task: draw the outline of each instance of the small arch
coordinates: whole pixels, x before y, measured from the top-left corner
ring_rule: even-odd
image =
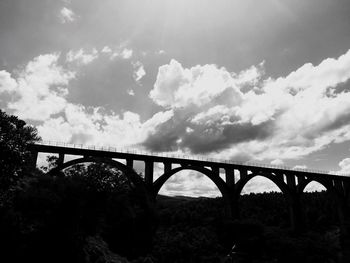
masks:
[[[261,172],[259,173],[253,172],[249,174],[246,175],[248,176],[243,177],[237,182],[235,190],[235,196],[238,200],[245,185],[252,179],[257,176],[265,177],[266,178],[273,182],[280,190],[285,196],[288,199],[286,200],[290,202],[292,201],[292,197],[289,189],[287,184],[283,181],[283,177],[281,178],[275,175]]]
[[[71,166],[82,163],[90,162],[99,163],[103,163],[108,164],[118,169],[127,176],[129,180],[133,183],[138,186],[144,185],[144,183],[140,177],[138,175],[133,169],[115,160],[107,158],[85,157],[82,158],[74,159],[64,163],[50,170],[47,174],[53,175]]]
[[[327,191],[327,188],[322,184],[316,181],[311,181],[304,187],[303,192],[318,192]]]
[[[196,171],[205,175],[206,176],[216,185],[220,192],[224,200],[226,209],[226,215],[231,218],[232,213],[231,209],[231,205],[230,201],[231,201],[229,190],[226,184],[222,178],[217,174],[216,174],[211,170],[207,168],[203,167],[195,166],[182,166],[173,169],[170,171],[161,175],[153,184],[153,198],[155,199],[159,192],[161,188],[170,177],[179,172],[185,170],[189,170]]]
[[[341,203],[341,196],[333,184],[332,179],[323,178],[309,178],[302,182],[299,186],[300,201],[301,207],[301,211],[305,227],[309,229],[314,229],[323,230],[331,225],[342,226],[342,212],[339,206]]]
[[[309,178],[305,180],[304,180],[298,184],[298,191],[300,194],[304,192],[305,192],[305,188],[311,184],[317,183],[324,187],[329,193],[335,194],[335,189],[333,185],[331,180],[329,180],[322,178]]]

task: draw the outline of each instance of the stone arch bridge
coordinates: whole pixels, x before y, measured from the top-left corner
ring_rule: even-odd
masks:
[[[261,176],[269,179],[278,186],[284,195],[289,207],[291,226],[296,230],[302,230],[304,226],[301,197],[306,186],[313,181],[317,182],[324,186],[337,203],[341,227],[344,233],[350,234],[350,177],[338,175],[334,175],[320,171],[300,169],[292,169],[287,167],[248,163],[239,163],[235,162],[201,158],[191,158],[188,156],[182,156],[151,154],[140,153],[135,151],[129,150],[123,151],[113,147],[101,147],[77,145],[53,142],[41,142],[28,145],[29,150],[33,153],[33,165],[36,165],[38,154],[43,153],[58,154],[58,166],[47,173],[53,173],[56,171],[64,169],[75,164],[87,162],[103,162],[115,166],[130,177],[129,179],[145,188],[147,192],[154,201],[159,191],[165,182],[173,175],[183,170],[192,170],[200,172],[209,178],[217,187],[221,193],[225,204],[225,212],[228,217],[235,218],[239,218],[239,199],[242,189],[250,180],[256,176]],[[140,178],[133,169],[135,161],[139,161],[144,162],[144,179]],[[154,165],[161,162],[164,166],[162,173],[155,181],[154,176]],[[70,161],[65,161],[65,155],[72,155],[79,156],[78,158]],[[124,159],[124,163],[120,161]]]

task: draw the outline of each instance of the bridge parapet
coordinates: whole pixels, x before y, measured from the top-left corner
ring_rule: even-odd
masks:
[[[152,158],[156,161],[163,157],[166,160],[161,162],[168,162],[166,161],[173,163],[190,163],[194,161],[198,161],[208,163],[212,166],[219,166],[222,168],[227,167],[227,165],[240,167],[249,167],[249,169],[263,168],[274,169],[285,171],[299,172],[303,173],[322,174],[335,175],[339,176],[350,177],[350,175],[345,173],[325,171],[326,170],[311,169],[281,165],[268,164],[248,161],[244,162],[214,158],[210,158],[206,156],[163,152],[151,152],[138,149],[112,146],[99,146],[93,145],[75,144],[63,142],[51,141],[42,141],[29,145],[34,151],[35,146],[53,146],[46,149],[54,150],[54,146],[62,149],[60,150],[57,148],[52,153],[61,153],[65,151],[69,154],[78,154],[80,149],[82,153],[83,150],[90,151],[103,152],[107,155],[107,153],[116,153],[130,155],[137,160],[139,156],[148,157]],[[49,152],[42,147],[36,147],[41,152]],[[68,151],[68,149],[75,149],[78,151]]]

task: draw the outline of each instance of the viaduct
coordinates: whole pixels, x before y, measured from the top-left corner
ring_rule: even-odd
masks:
[[[187,156],[162,156],[154,154],[141,154],[134,151],[122,151],[112,147],[101,147],[77,145],[53,142],[41,142],[28,145],[29,149],[33,154],[33,165],[36,165],[38,153],[43,153],[58,154],[58,166],[47,173],[54,173],[76,164],[87,162],[100,162],[109,164],[116,167],[127,175],[132,182],[145,188],[151,199],[154,201],[163,184],[173,175],[183,170],[191,170],[199,172],[208,177],[217,187],[221,192],[225,205],[225,213],[227,217],[234,218],[239,218],[239,200],[242,189],[254,176],[262,176],[269,179],[276,184],[284,195],[289,207],[291,227],[298,231],[303,229],[304,225],[301,198],[305,188],[312,181],[318,182],[326,188],[332,198],[336,199],[339,219],[342,232],[350,235],[350,177],[337,175],[311,170],[293,169],[286,167],[279,166],[236,163],[234,162],[200,158],[190,158]],[[144,162],[144,178],[140,178],[133,169],[135,161],[139,161]],[[165,166],[162,174],[155,181],[154,176],[154,164],[161,163]],[[65,161],[65,155],[74,155],[79,157],[69,161]],[[220,171],[225,171],[224,178],[220,176]]]

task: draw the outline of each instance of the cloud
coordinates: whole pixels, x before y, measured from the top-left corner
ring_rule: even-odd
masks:
[[[84,143],[100,145],[110,145],[110,144],[122,146],[139,144],[155,131],[159,125],[169,120],[173,115],[172,111],[160,111],[147,120],[141,121],[139,114],[130,111],[126,111],[121,114],[117,114],[113,112],[107,112],[103,107],[86,107],[82,105],[72,103],[67,100],[67,95],[70,93],[68,88],[70,81],[76,77],[75,72],[70,71],[59,65],[60,53],[41,55],[35,58],[14,76],[5,71],[0,71],[0,93],[7,93],[11,98],[7,105],[7,109],[25,120],[33,120],[38,122],[37,128],[43,140],[51,140],[64,141],[74,143]]]
[[[270,162],[272,165],[280,166],[284,164],[283,160],[279,159],[275,159]]]
[[[339,143],[350,140],[350,88],[348,84],[350,77],[350,51],[337,58],[326,59],[318,65],[307,64],[285,76],[274,79],[265,76],[263,64],[256,65],[236,73],[215,65],[198,65],[188,68],[183,67],[177,60],[171,60],[169,64],[160,66],[154,86],[148,96],[162,109],[147,120],[141,120],[140,115],[134,112],[124,111],[118,114],[100,107],[87,107],[68,101],[69,82],[76,77],[76,73],[60,65],[60,54],[55,53],[38,56],[22,68],[14,72],[0,71],[0,93],[11,97],[6,108],[21,118],[38,121],[38,129],[43,139],[102,145],[109,145],[141,147],[154,151],[170,151],[175,153],[202,154],[213,158],[230,159],[237,161],[257,160],[276,163],[280,160],[296,159],[322,149],[333,143]],[[66,56],[67,62],[84,64],[89,63],[100,53],[96,51],[88,52],[78,50]],[[347,171],[349,162],[346,158],[340,165],[341,171]],[[105,47],[100,52],[110,56],[115,52]],[[139,63],[135,69],[141,68],[143,63]],[[195,188],[187,188],[197,192]],[[86,59],[86,55],[93,56]]]
[[[213,182],[207,177],[197,172],[190,170],[184,170],[169,178],[167,182],[163,186],[160,190],[160,194],[175,196],[177,195],[194,196],[192,197],[204,196],[213,197],[222,196],[219,190]]]
[[[104,46],[101,51],[103,53],[111,53],[112,51],[112,49],[108,46]]]
[[[136,82],[139,82],[146,74],[143,64],[139,61],[138,61],[134,63],[132,63],[134,70],[133,77]]]
[[[11,96],[11,100],[7,103],[7,108],[15,112],[13,113],[24,119],[29,119],[39,121],[47,120],[50,116],[58,113],[63,110],[67,103],[65,98],[68,92],[67,87],[69,81],[75,77],[75,73],[64,69],[57,64],[59,58],[59,54],[48,54],[46,55],[42,55],[35,58],[27,64],[25,68],[19,71],[16,77],[11,76],[11,74],[5,71],[0,71],[0,92],[6,92]]]
[[[318,65],[306,64],[286,76],[274,79],[265,76],[263,63],[237,73],[228,71],[215,65],[199,65],[189,68],[184,68],[177,60],[171,60],[170,63],[159,67],[158,74],[154,86],[149,95],[154,102],[165,109],[173,109],[175,117],[160,126],[158,131],[147,138],[144,145],[150,149],[173,150],[181,149],[193,153],[209,153],[214,157],[229,159],[253,159],[257,160],[296,159],[322,149],[333,143],[339,143],[350,140],[350,88],[347,83],[350,78],[350,50],[338,58],[329,58],[324,60]]]
[[[339,164],[340,170],[336,171],[329,172],[332,174],[335,174],[350,175],[350,158],[346,158],[339,162]]]
[[[240,101],[241,93],[238,88],[234,85],[232,75],[223,68],[219,69],[214,65],[206,65],[202,66],[198,65],[189,69],[183,68],[181,64],[175,60],[171,60],[169,64],[159,67],[157,78],[153,88],[150,93],[150,96],[158,105],[169,108],[182,108],[190,106],[202,106],[214,99],[227,89],[232,89],[235,93],[233,97],[235,100]]]
[[[130,96],[134,96],[135,94],[134,90],[130,89],[131,90],[127,90],[127,92]]]
[[[66,7],[63,7],[60,11],[58,17],[59,18],[61,23],[66,24],[64,23],[69,23],[73,22],[77,19],[77,15],[70,9]]]
[[[93,49],[91,53],[88,53],[83,50],[84,49],[80,49],[76,51],[71,50],[67,53],[66,57],[66,61],[71,63],[74,62],[85,65],[89,64],[93,61],[98,58],[98,51],[95,49]]]
[[[110,59],[113,60],[119,58],[126,60],[130,59],[133,55],[133,50],[129,48],[121,47],[121,46],[117,48],[114,51],[108,47],[104,47],[104,53],[109,54],[110,54]]]
[[[124,59],[129,59],[131,58],[133,54],[133,50],[132,49],[124,48],[121,52],[120,56]]]
[[[0,73],[0,93],[3,92],[9,92],[9,93],[14,91],[17,86],[17,84],[16,80],[11,77],[11,74],[4,70],[1,70]]]

